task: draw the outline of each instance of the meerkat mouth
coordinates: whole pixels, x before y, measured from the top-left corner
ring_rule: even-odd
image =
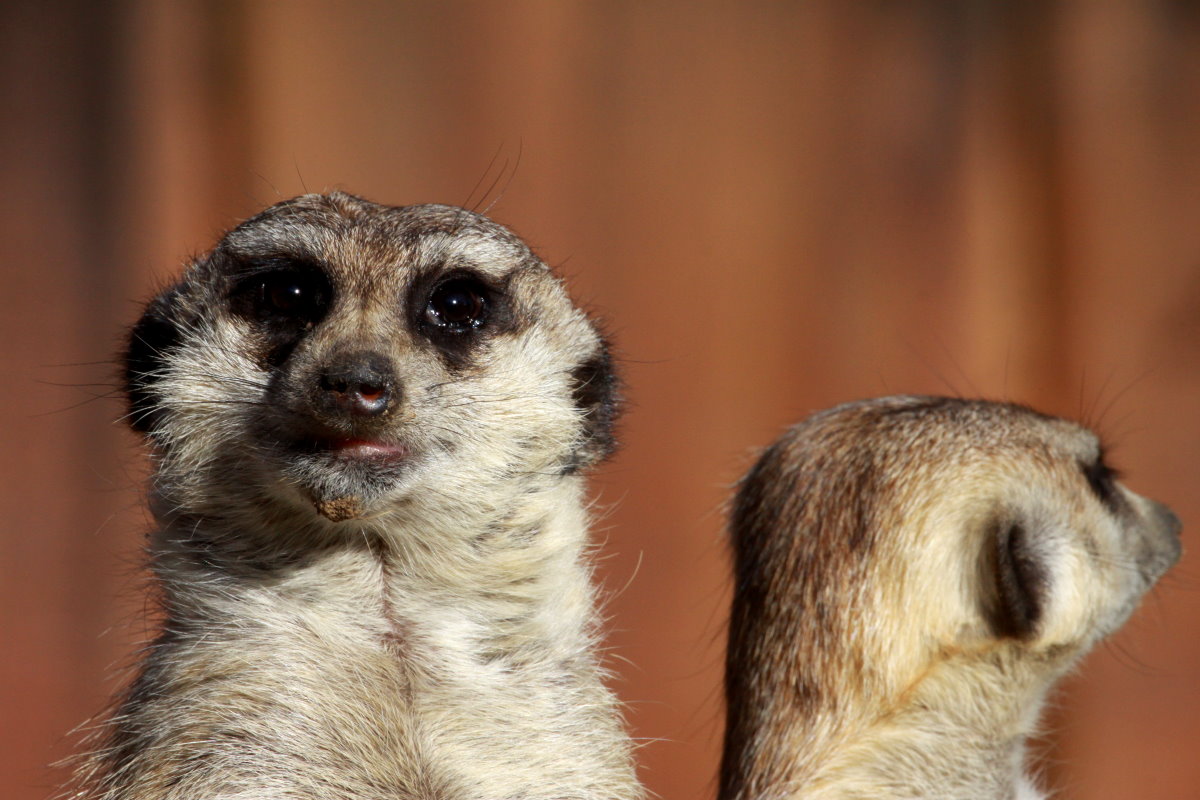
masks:
[[[325,439],[306,443],[294,451],[300,462],[327,472],[340,475],[352,481],[372,485],[391,482],[409,469],[416,459],[412,448],[403,443],[353,437]]]
[[[331,521],[338,522],[366,516],[378,499],[397,490],[412,473],[419,459],[413,448],[406,443],[358,436],[334,435],[309,436],[283,443],[282,480],[299,491],[300,495],[314,507],[317,512]]]
[[[389,464],[397,464],[407,460],[411,453],[406,445],[378,440],[358,438],[333,439],[326,443],[324,449],[337,459],[357,461],[373,461]]]
[[[414,458],[413,448],[404,442],[375,437],[324,431],[311,431],[306,435],[285,438],[277,436],[275,440],[290,457],[310,462],[319,461],[336,468],[360,465],[368,469],[400,466]]]

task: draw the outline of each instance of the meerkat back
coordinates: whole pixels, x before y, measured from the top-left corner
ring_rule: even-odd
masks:
[[[272,207],[234,229],[151,303],[130,335],[125,367],[130,423],[149,443],[154,470],[150,499],[157,525],[147,547],[162,601],[162,629],[79,779],[78,798],[129,799],[333,798],[344,799],[640,798],[617,702],[605,687],[597,653],[597,620],[588,564],[582,474],[610,451],[618,397],[606,343],[547,268],[510,231],[472,212],[443,206],[387,207],[339,193],[299,197]]]
[[[773,800],[777,798],[946,798],[982,800],[1040,797],[1023,770],[1024,747],[1047,689],[1099,640],[1122,625],[1147,590],[1180,557],[1179,521],[1166,507],[1131,492],[1116,481],[1097,438],[1085,428],[1011,404],[928,397],[895,397],[849,404],[820,413],[791,429],[765,452],[740,485],[730,525],[736,574],[726,673],[728,722],[721,774],[721,800]]]

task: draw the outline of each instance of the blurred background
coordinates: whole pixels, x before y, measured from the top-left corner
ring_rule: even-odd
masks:
[[[0,795],[16,800],[48,797],[65,773],[48,765],[76,747],[68,732],[104,707],[147,628],[139,548],[149,522],[141,508],[144,458],[118,418],[112,359],[143,301],[238,219],[291,194],[340,188],[391,204],[435,201],[489,208],[566,277],[576,298],[605,320],[620,349],[630,400],[619,454],[593,481],[606,516],[598,523],[615,680],[637,737],[644,781],[665,800],[713,796],[722,717],[719,689],[727,592],[723,505],[736,478],[787,423],[839,401],[903,391],[1011,398],[1097,425],[1131,487],[1175,506],[1192,540],[1200,517],[1195,467],[1200,437],[1200,8],[1193,2],[601,2],[383,2],[198,0],[8,0],[0,10],[0,173],[6,196],[0,238]],[[1066,798],[1200,798],[1200,571],[1194,546],[1120,635],[1097,650],[1055,696],[1040,753],[1043,778]]]

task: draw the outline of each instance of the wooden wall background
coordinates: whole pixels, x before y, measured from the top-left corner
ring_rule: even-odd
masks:
[[[732,480],[788,421],[842,400],[893,392],[957,393],[1015,399],[1100,424],[1132,486],[1176,506],[1193,541],[1200,514],[1196,464],[1200,443],[1200,15],[1192,2],[659,2],[406,2],[129,0],[118,2],[8,0],[0,11],[0,174],[5,197],[0,222],[0,795],[17,800],[47,797],[63,772],[44,766],[73,748],[66,732],[100,709],[144,628],[137,570],[143,469],[134,439],[118,426],[109,359],[141,300],[235,220],[285,195],[339,186],[386,202],[486,203],[569,277],[575,293],[607,318],[623,353],[631,400],[622,451],[595,481],[609,514],[599,526],[616,664],[649,786],[667,800],[712,796],[721,714],[718,690],[726,589],[721,508]],[[1122,634],[1093,655],[1057,698],[1045,749],[1045,776],[1067,798],[1200,797],[1200,573],[1192,550]]]

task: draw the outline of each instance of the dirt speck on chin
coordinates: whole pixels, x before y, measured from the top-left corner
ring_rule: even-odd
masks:
[[[363,513],[362,501],[360,497],[354,496],[345,496],[331,499],[315,501],[314,504],[317,511],[331,521],[340,522],[355,518],[361,517]]]

